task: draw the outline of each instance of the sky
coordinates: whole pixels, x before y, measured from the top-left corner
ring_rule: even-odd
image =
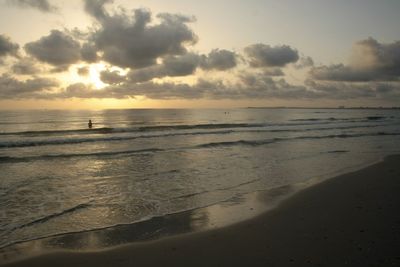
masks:
[[[350,106],[400,106],[400,1],[394,0],[373,1],[369,0],[213,0],[194,1],[186,0],[68,0],[0,0],[0,109],[88,109],[121,108],[221,108],[256,106],[274,107],[279,106],[325,107]]]

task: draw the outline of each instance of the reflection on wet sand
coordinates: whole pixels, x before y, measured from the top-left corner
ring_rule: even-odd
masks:
[[[204,230],[221,227],[244,220],[257,215],[276,205],[280,199],[287,196],[294,191],[293,186],[284,186],[267,191],[257,192],[236,197],[227,201],[207,207],[184,212],[157,217],[144,221],[136,223],[116,226],[103,229],[67,234],[20,243],[4,248],[0,252],[0,262],[6,262],[39,254],[62,250],[85,251],[90,251],[106,249],[125,244],[135,242],[147,241],[162,238],[168,236]]]

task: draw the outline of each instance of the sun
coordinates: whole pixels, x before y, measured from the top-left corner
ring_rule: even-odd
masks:
[[[130,69],[123,69],[118,67],[112,66],[102,63],[98,63],[96,64],[89,64],[91,65],[83,64],[76,65],[72,68],[70,68],[68,73],[63,75],[58,76],[63,80],[66,87],[69,85],[76,83],[82,83],[89,86],[95,90],[99,90],[105,88],[111,84],[106,83],[101,80],[101,73],[104,71],[118,72],[118,74],[122,76],[126,76]],[[85,69],[86,72],[80,74],[80,69]]]
[[[96,64],[91,64],[89,68],[89,76],[90,82],[94,85],[96,89],[101,89],[107,86],[107,84],[101,81],[100,76],[100,72],[106,69],[106,66],[103,64],[100,63]]]

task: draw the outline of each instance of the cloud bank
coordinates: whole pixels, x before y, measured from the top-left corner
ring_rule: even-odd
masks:
[[[400,41],[387,44],[383,44],[372,38],[367,38],[369,39],[359,41],[354,45],[351,58],[350,64],[347,65],[341,64],[317,67],[312,69],[310,73],[312,78],[318,80],[356,82],[379,81],[398,81],[400,77]]]
[[[400,41],[389,43],[382,43],[372,38],[359,41],[354,44],[349,62],[330,65],[317,65],[311,57],[305,56],[295,48],[285,44],[277,45],[262,43],[251,44],[238,51],[232,51],[222,48],[216,48],[201,54],[194,49],[199,38],[190,26],[196,21],[194,17],[177,14],[164,13],[153,15],[151,11],[143,8],[130,11],[121,8],[110,12],[106,7],[114,2],[110,0],[84,0],[84,11],[93,19],[94,25],[86,30],[74,29],[52,30],[46,35],[24,45],[25,55],[21,56],[19,46],[4,35],[0,35],[0,58],[13,59],[8,72],[0,77],[0,96],[4,99],[28,98],[53,99],[76,98],[135,98],[139,96],[155,99],[287,99],[291,100],[306,99],[338,99],[342,100],[357,99],[400,99]],[[49,65],[53,72],[66,72],[70,66],[75,66],[75,75],[87,78],[93,75],[91,64],[100,64],[105,65],[99,73],[99,79],[107,85],[101,89],[96,89],[94,84],[79,82],[63,85],[52,78],[40,78],[40,74],[52,75],[44,72],[42,66]],[[301,81],[290,79],[294,71],[307,73],[305,78]],[[32,1],[19,1],[25,4]]]
[[[20,81],[4,73],[0,78],[0,97],[4,99],[10,99],[33,98],[38,98],[47,97],[49,91],[60,85],[57,81],[53,79],[41,78],[35,78],[29,79],[25,81]]]

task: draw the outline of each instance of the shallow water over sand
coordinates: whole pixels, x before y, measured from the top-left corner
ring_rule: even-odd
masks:
[[[289,185],[329,176],[376,161],[386,155],[400,152],[400,114],[397,110],[289,109],[235,109],[231,110],[129,110],[0,112],[0,247],[21,241],[59,234],[100,228],[146,220],[154,217],[206,206],[240,196],[246,193]],[[86,129],[89,118],[95,123],[91,131]]]

